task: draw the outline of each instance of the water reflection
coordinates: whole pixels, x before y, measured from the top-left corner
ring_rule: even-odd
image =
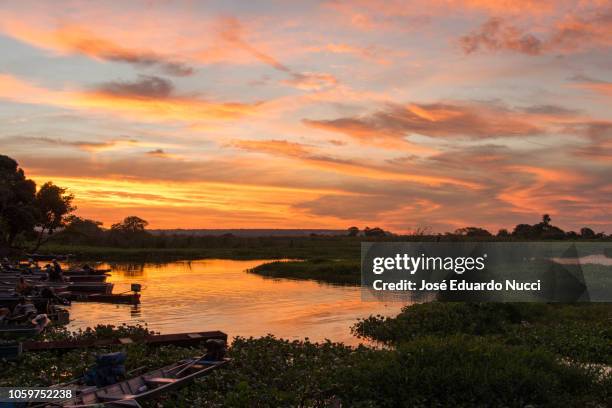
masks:
[[[145,268],[145,263],[112,263],[108,265],[112,270],[114,274],[130,277],[143,277]]]
[[[140,306],[83,303],[74,303],[71,307],[71,329],[83,328],[97,324],[147,324],[151,329],[165,333],[201,330],[223,330],[231,336],[260,336],[271,333],[277,336],[292,339],[302,339],[306,337],[315,340],[329,339],[355,344],[359,341],[350,335],[350,327],[359,318],[374,314],[393,315],[399,312],[403,303],[362,302],[360,287],[336,286],[307,281],[268,279],[245,271],[267,261],[200,260],[188,262],[175,262],[167,264],[137,264],[114,264],[107,266],[113,269],[108,281],[114,283],[116,293],[129,290],[131,283],[142,283],[142,302]]]

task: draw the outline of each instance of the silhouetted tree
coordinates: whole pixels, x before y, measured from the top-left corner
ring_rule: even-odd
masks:
[[[357,236],[359,233],[359,228],[355,226],[351,226],[353,227],[348,228],[348,236],[353,237]]]
[[[550,224],[551,220],[550,216],[548,214],[544,214],[540,223],[532,225],[526,224],[518,224],[514,229],[512,235],[517,237],[531,239],[561,239],[565,238],[565,232],[561,229]]]
[[[579,238],[579,234],[574,231],[570,231],[566,232],[566,238],[571,239],[575,239]]]
[[[8,248],[12,247],[17,237],[21,234],[31,233],[36,223],[38,215],[38,211],[35,204],[35,198],[36,186],[34,181],[26,178],[23,170],[18,167],[18,163],[8,156],[0,155],[0,249],[3,247]]]
[[[580,231],[581,238],[586,239],[592,239],[596,237],[596,235],[594,231],[590,228],[586,227],[582,227]]]
[[[367,227],[364,230],[364,235],[370,237],[381,237],[386,235],[386,232],[382,229],[378,227],[371,228]]]
[[[497,237],[500,237],[505,238],[510,236],[510,235],[507,229],[500,229],[497,234]]]
[[[78,239],[83,239],[86,241],[90,241],[98,239],[102,237],[104,233],[103,229],[101,227],[103,222],[83,218],[73,215],[71,215],[66,218],[66,224],[65,228],[62,232],[62,236],[72,237]]]
[[[130,234],[139,233],[145,232],[145,229],[148,224],[147,221],[136,216],[128,216],[120,223],[113,224],[111,227],[111,231],[119,232],[124,233]]]
[[[66,194],[67,189],[55,185],[51,182],[46,182],[39,190],[36,194],[35,204],[39,212],[39,217],[36,225],[39,229],[37,242],[33,250],[35,251],[59,228],[64,226],[68,215],[77,208],[71,205],[74,198],[73,194]]]

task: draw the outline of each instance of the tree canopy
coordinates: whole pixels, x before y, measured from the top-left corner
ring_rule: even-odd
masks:
[[[7,248],[12,246],[18,236],[23,233],[31,232],[36,224],[38,217],[38,212],[35,200],[36,184],[31,180],[26,178],[23,170],[19,167],[17,162],[11,158],[0,154],[0,246]]]
[[[65,225],[66,218],[75,208],[72,204],[74,197],[66,193],[66,189],[55,185],[51,182],[46,182],[37,192],[35,182],[26,178],[25,174],[16,161],[8,156],[0,155],[0,247],[9,248],[13,247],[18,237],[23,236],[27,238],[38,232],[35,249],[41,245],[46,237]]]

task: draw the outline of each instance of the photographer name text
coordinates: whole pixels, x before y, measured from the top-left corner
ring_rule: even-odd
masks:
[[[423,280],[419,281],[405,280],[406,279],[395,282],[386,282],[382,280],[375,280],[372,285],[373,289],[377,291],[505,291],[541,291],[541,280],[530,282],[524,282],[513,280],[498,281],[492,280],[485,282],[470,282],[462,280],[444,280],[440,282],[430,282]]]

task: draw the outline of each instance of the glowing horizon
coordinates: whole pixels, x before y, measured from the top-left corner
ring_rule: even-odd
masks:
[[[13,157],[38,184],[51,180],[76,195],[77,215],[102,221],[106,227],[132,214],[149,220],[151,228],[332,228],[377,226],[399,233],[428,227],[439,233],[470,225],[495,231],[522,223],[537,223],[544,212],[550,214],[554,224],[571,231],[585,226],[612,233],[612,52],[612,6],[608,1],[458,0],[407,1],[335,0],[243,3],[211,2],[71,2],[29,1],[5,3],[0,9],[0,153]]]

